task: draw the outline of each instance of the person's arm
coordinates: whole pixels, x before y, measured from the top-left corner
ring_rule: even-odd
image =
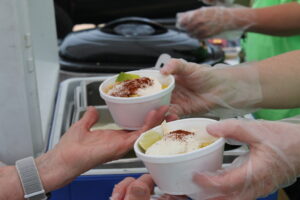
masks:
[[[255,94],[254,88],[257,90],[257,94],[253,96],[260,96],[258,93],[261,92],[261,98],[253,107],[262,108],[266,108],[283,109],[300,107],[300,50],[297,50],[269,58],[258,62],[248,63],[244,63],[232,67],[228,66],[218,70],[213,69],[210,71],[222,80],[223,76],[223,81],[225,87],[228,87],[227,92],[231,88],[236,90],[237,94],[233,97],[231,105],[241,108],[244,105],[234,104],[234,98],[241,99],[247,93]],[[247,102],[247,97],[242,101],[242,104],[247,105],[252,104]],[[237,86],[233,87],[230,85],[236,82]]]
[[[219,66],[209,67],[202,65],[191,63],[178,59],[172,59],[160,70],[164,75],[172,74],[176,76],[176,86],[172,94],[172,105],[170,109],[170,113],[177,113],[178,115],[212,112],[219,108],[229,109],[239,115],[239,109],[256,108],[289,108],[300,107],[300,50],[298,50],[258,62],[250,63],[245,63],[234,66],[225,65]]]
[[[282,187],[292,184],[300,174],[300,152],[298,148],[300,144],[300,125],[278,122],[270,122],[251,120],[225,120],[207,126],[208,133],[216,137],[223,137],[229,139],[233,139],[248,144],[250,151],[237,158],[229,167],[213,172],[203,172],[195,173],[193,181],[199,185],[199,194],[193,194],[193,198],[198,199],[223,200],[241,199],[246,200],[256,199],[263,196],[266,196]],[[138,179],[127,178],[115,186],[112,196],[112,200],[131,200],[135,199],[144,200],[148,200],[154,185],[150,175],[144,175]],[[184,197],[177,197],[166,195],[164,199],[187,199]]]
[[[300,34],[300,3],[296,2],[293,2],[280,5],[253,9],[249,12],[254,12],[255,17],[255,21],[252,26],[249,27],[248,31],[278,36],[290,36]]]
[[[257,63],[258,64],[253,66],[259,71],[260,83],[262,88],[263,98],[261,102],[256,106],[264,108],[291,108],[300,107],[300,50],[298,50],[270,58]]]
[[[23,190],[18,176],[16,168],[13,166],[6,166],[0,168],[0,198],[1,200],[8,199],[24,199],[22,198],[24,195]]]
[[[245,31],[254,32],[278,36],[290,36],[300,34],[300,3],[294,2],[276,6],[272,6],[263,8],[255,8],[239,7],[229,8],[220,6],[210,7],[202,7],[202,8],[177,14],[177,26],[187,31],[192,36],[201,39],[213,36],[226,31],[237,30],[241,31],[241,33]]]
[[[36,159],[36,164],[45,192],[51,191],[61,187],[66,184],[76,176],[71,173],[67,173],[68,169],[65,168],[65,164],[61,161],[59,161],[60,158],[55,151],[51,151],[46,153]],[[20,199],[24,199],[24,194],[22,186],[15,166],[7,166],[3,167],[0,167],[0,199],[13,199],[17,200]]]
[[[165,117],[165,115],[168,110],[168,106],[164,106],[156,110],[151,111],[147,116],[144,126],[139,130],[135,131],[117,130],[100,130],[90,131],[90,128],[98,121],[98,114],[95,108],[90,107],[84,115],[82,119],[74,124],[62,137],[54,149],[36,158],[35,161],[44,189],[47,192],[57,189],[65,185],[84,172],[100,164],[119,158],[131,149],[135,141],[141,133],[161,123],[165,118],[167,121],[176,119],[177,117],[173,115],[169,115]],[[6,166],[4,167],[0,167],[0,200],[4,199],[15,200],[24,199],[24,194],[18,174],[15,166]]]

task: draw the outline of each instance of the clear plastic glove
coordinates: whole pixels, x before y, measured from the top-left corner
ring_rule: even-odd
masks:
[[[203,39],[208,38],[227,31],[232,31],[234,30],[239,32],[233,37],[238,37],[247,29],[255,24],[255,15],[251,8],[237,8],[215,7],[202,7],[202,8],[181,13],[177,13],[177,22],[176,26],[180,29],[187,31],[191,36],[199,39]]]
[[[234,2],[234,0],[202,0],[202,2],[208,5],[232,5]]]
[[[280,122],[250,121],[226,120],[225,121],[210,125],[207,129],[209,133],[217,137],[231,138],[249,144],[250,149],[249,153],[236,159],[228,169],[221,170],[214,174],[199,174],[195,175],[195,182],[209,194],[211,194],[209,199],[214,200],[220,199],[225,200],[252,200],[269,194],[275,191],[279,188],[286,186],[294,182],[295,178],[300,174],[300,153],[299,149],[300,141],[300,126],[298,125]]]
[[[280,120],[280,122],[284,122],[296,124],[300,124],[300,115],[297,115],[289,118],[287,118]]]
[[[220,65],[212,67],[205,65],[201,65],[193,63],[189,63],[181,59],[171,59],[160,71],[164,74],[174,74],[176,81],[176,85],[172,95],[170,112],[179,115],[187,115],[195,113],[205,113],[210,112],[220,117],[237,116],[243,114],[239,108],[251,108],[253,107],[262,100],[262,94],[258,71],[252,65],[254,64],[246,64],[234,66]],[[217,112],[221,109],[224,109],[230,112]]]
[[[226,169],[217,171],[216,173],[206,173],[196,174],[194,178],[195,183],[201,187],[200,193],[192,195],[193,199],[200,200],[208,199],[213,200],[252,200],[262,196],[266,196],[280,188],[291,184],[300,173],[300,152],[298,148],[300,144],[300,125],[278,122],[230,120],[226,120],[221,122],[209,125],[207,129],[209,133],[217,137],[223,137],[232,139],[249,144],[250,152],[238,158]],[[150,175],[144,175],[138,179],[127,178],[115,186],[111,200],[142,199],[148,200],[153,192],[154,184]],[[163,195],[153,199],[162,199],[172,199],[182,200],[187,198],[182,196]]]

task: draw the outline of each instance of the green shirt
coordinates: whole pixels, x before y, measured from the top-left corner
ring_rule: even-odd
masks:
[[[247,37],[244,41],[244,50],[246,54],[246,61],[257,61],[281,54],[291,51],[300,49],[300,35],[286,37],[274,36],[267,35],[256,33],[247,33]],[[300,108],[294,109],[263,109],[253,114],[256,118],[270,120],[278,120],[294,116],[300,114]],[[253,4],[253,8],[259,8],[277,5],[292,2],[297,2],[292,0],[255,0]],[[300,0],[296,1],[300,3]]]

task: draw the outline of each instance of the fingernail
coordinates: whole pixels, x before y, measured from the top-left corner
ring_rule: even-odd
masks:
[[[110,198],[110,200],[119,200],[119,198],[120,194],[115,192],[114,192]]]
[[[132,187],[132,194],[135,196],[140,197],[144,197],[146,194],[146,190],[140,187]]]

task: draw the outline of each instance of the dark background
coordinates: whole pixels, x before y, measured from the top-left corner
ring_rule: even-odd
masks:
[[[62,38],[68,33],[72,31],[73,25],[86,23],[91,24],[99,24],[104,23],[123,17],[135,16],[142,17],[146,17],[152,19],[158,19],[175,18],[177,12],[181,12],[201,7],[204,4],[197,0],[149,0],[145,1],[139,0],[112,0],[108,1],[98,0],[54,0],[55,4],[55,8],[56,20],[57,26],[58,38]]]

